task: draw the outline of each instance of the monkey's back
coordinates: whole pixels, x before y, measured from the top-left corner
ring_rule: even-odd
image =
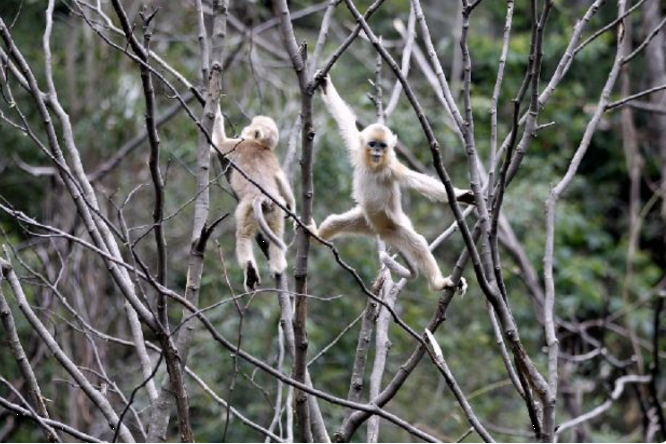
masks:
[[[233,158],[234,162],[255,182],[276,198],[280,196],[276,180],[276,174],[281,168],[278,159],[272,150],[266,146],[254,140],[245,140],[238,144],[234,151]],[[234,192],[241,198],[256,196],[263,194],[260,190],[234,169],[231,174],[230,182]]]

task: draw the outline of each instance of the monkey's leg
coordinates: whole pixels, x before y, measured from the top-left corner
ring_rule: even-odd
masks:
[[[356,207],[340,215],[331,215],[324,220],[318,229],[318,235],[325,240],[329,240],[343,233],[361,235],[374,235],[374,232],[367,222],[360,207]]]
[[[261,282],[252,246],[252,238],[257,229],[256,221],[254,219],[251,199],[242,199],[235,211],[236,225],[236,251],[238,263],[244,269],[244,286],[246,291],[253,291]]]
[[[405,257],[408,263],[414,264],[425,276],[428,280],[431,289],[437,291],[454,287],[453,282],[450,277],[443,277],[434,257],[430,251],[427,242],[424,237],[417,233],[408,226],[404,226],[392,232],[386,236],[386,241],[398,249]],[[458,290],[463,293],[466,288],[466,282],[462,278]]]
[[[401,255],[405,260],[407,264],[407,268],[404,267],[396,261],[387,253],[382,251],[379,256],[380,256],[380,261],[388,268],[398,276],[409,280],[414,279],[418,274],[418,273],[414,265],[403,255]]]
[[[287,267],[286,252],[286,248],[282,248],[274,242],[270,242],[269,247],[269,268],[272,275],[282,274]],[[283,212],[275,210],[270,213],[266,217],[268,225],[271,230],[278,239],[282,240],[284,232],[284,223]]]

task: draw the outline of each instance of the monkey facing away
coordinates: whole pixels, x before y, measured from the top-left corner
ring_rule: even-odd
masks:
[[[400,186],[414,189],[431,200],[444,202],[448,201],[446,190],[442,183],[434,178],[411,170],[397,160],[394,149],[398,139],[388,127],[378,123],[372,124],[360,132],[357,128],[355,114],[343,100],[328,77],[321,79],[322,98],[328,110],[337,122],[341,135],[348,150],[354,170],[353,175],[353,197],[358,205],[347,212],[328,216],[317,229],[313,221],[312,228],[323,239],[331,239],[341,234],[378,235],[383,241],[397,249],[407,262],[408,271],[384,252],[381,256],[382,262],[401,277],[414,278],[420,270],[428,280],[430,288],[436,291],[454,287],[452,279],[442,275],[424,237],[415,231],[409,217],[402,211]],[[455,189],[457,200],[467,202],[473,201],[472,191]],[[463,295],[468,285],[462,277],[457,289]]]
[[[265,235],[269,242],[268,252],[270,273],[274,275],[283,273],[287,266],[286,255],[286,247],[282,239],[284,231],[284,212],[262,193],[257,186],[251,183],[236,170],[232,170],[229,179],[232,188],[239,200],[235,213],[236,225],[236,251],[237,259],[244,272],[244,286],[247,291],[253,291],[261,282],[252,246],[252,240],[258,229]],[[295,209],[295,200],[290,184],[280,165],[274,150],[279,142],[279,133],[276,124],[269,116],[255,116],[250,125],[243,128],[240,138],[227,138],[225,131],[224,118],[218,109],[215,119],[212,137],[213,142],[221,152],[230,157],[239,168],[279,202],[291,210]]]

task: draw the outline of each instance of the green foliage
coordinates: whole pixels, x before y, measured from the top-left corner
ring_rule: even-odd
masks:
[[[590,321],[627,308],[627,302],[646,301],[663,274],[662,225],[655,208],[648,212],[633,262],[633,278],[626,283],[628,239],[628,180],[617,113],[605,115],[576,179],[557,205],[554,266],[557,315],[563,320]],[[138,68],[121,53],[107,46],[59,3],[53,38],[54,74],[64,106],[70,114],[86,171],[92,172],[144,127],[144,103]],[[615,36],[608,32],[582,51],[540,115],[539,124],[553,123],[531,140],[518,175],[508,188],[503,209],[538,276],[542,277],[545,238],[544,199],[565,172],[587,126],[614,55]],[[507,428],[529,431],[524,403],[510,384],[489,320],[486,302],[469,264],[464,274],[471,286],[465,299],[454,297],[442,327],[435,333],[449,365],[479,417]],[[199,304],[225,337],[238,341],[239,307],[243,310],[242,348],[277,366],[279,309],[273,291],[233,300],[242,293],[242,272],[235,260],[234,223],[231,215],[216,230],[206,252]],[[258,39],[280,46],[269,32],[249,40],[224,76],[221,106],[228,120],[227,132],[237,134],[254,114],[274,115],[282,132],[278,156],[283,158],[299,108],[296,81],[288,61],[268,56]],[[163,175],[166,180],[166,235],[170,255],[168,285],[183,294],[191,235],[198,129],[183,112],[160,129]],[[54,219],[53,210],[73,207],[57,178],[30,176],[17,167],[19,159],[31,165],[49,165],[49,160],[26,135],[0,120],[0,198],[30,216],[76,232],[73,213]],[[309,305],[308,332],[310,359],[365,310],[367,299],[352,276],[336,264],[330,250],[312,242],[308,270]],[[188,363],[213,390],[252,419],[266,425],[272,416],[277,387],[274,380],[240,360],[235,377],[233,356],[198,329]],[[505,2],[486,1],[474,13],[468,41],[473,63],[472,100],[477,150],[485,164],[490,154],[490,106],[502,45]],[[146,165],[149,153],[145,144],[132,153],[99,187],[98,196],[113,223],[118,223],[116,209],[131,196],[123,212],[133,241],[145,236],[136,249],[152,271],[156,260],[150,227],[154,195]],[[439,438],[454,441],[469,428],[453,396],[431,364],[423,360],[388,410],[433,431]],[[351,209],[351,165],[335,124],[315,94],[314,220]],[[376,56],[369,42],[358,39],[330,72],[339,90],[364,123],[374,121],[376,112],[370,98]],[[165,5],[164,20],[160,14],[153,48],[195,85],[201,80],[194,14],[175,13]],[[510,132],[515,98],[526,73],[530,42],[529,2],[517,2],[498,110],[499,144]],[[409,79],[442,146],[445,165],[459,189],[468,181],[467,164],[461,140],[446,124],[446,113],[426,78],[412,62]],[[545,369],[543,328],[536,319],[533,302],[514,257],[502,249],[503,275],[521,338],[539,368]],[[74,295],[66,294],[93,316],[105,316],[109,333],[125,338],[129,336],[119,292],[108,276],[83,279],[83,271],[72,276]],[[0,15],[7,22],[19,14],[12,33],[44,89],[42,35],[44,2],[33,0],[2,0]],[[318,388],[346,397],[360,322],[310,367]],[[541,91],[567,47],[579,10],[558,0],[545,30]],[[191,380],[188,386],[197,441],[220,441],[227,412]],[[437,306],[438,298],[420,277],[407,285],[396,304],[396,311],[414,330],[421,331]],[[447,204],[435,204],[414,193],[405,193],[403,203],[417,230],[431,240],[454,221]],[[403,146],[428,167],[433,159],[419,123],[403,94],[389,122]],[[380,268],[373,238],[347,238],[334,241],[344,261],[354,268],[369,288]],[[456,4],[432,5],[427,18],[447,77],[456,43],[451,34]],[[141,381],[133,351],[117,344],[103,344],[104,359],[116,363],[111,376],[127,394]],[[61,381],[68,378],[50,357],[39,361],[38,379],[53,382],[44,385],[45,397],[54,400],[54,412],[79,398]],[[386,2],[369,23],[389,43],[400,39],[392,20],[408,18],[409,0]],[[0,213],[1,244],[22,245],[21,256],[32,266],[42,269],[41,260],[25,245],[31,234],[4,213]],[[393,324],[389,333],[392,342],[384,385],[394,376],[416,345],[414,340]],[[211,173],[219,177],[211,186],[211,219],[233,212],[235,201],[216,161]],[[626,437],[619,406],[608,412],[609,423],[594,426],[593,441],[615,441]],[[31,97],[9,78],[18,106],[42,143],[46,139]],[[77,360],[93,367],[75,348],[87,340],[55,317],[51,327]],[[331,33],[319,65],[332,53],[354,23],[343,4],[334,13],[340,28]],[[435,252],[439,266],[448,275],[464,246],[459,232]],[[321,13],[294,20],[297,35],[313,49],[321,19]],[[625,323],[643,335],[653,334],[650,304],[639,304]],[[248,23],[258,24],[273,16],[261,1],[237,4],[238,12]],[[262,441],[262,436],[232,418],[226,441]],[[37,286],[25,285],[30,303],[38,307],[55,296]],[[322,402],[321,407],[333,431],[345,415],[344,409]],[[20,377],[9,353],[0,353],[1,375],[10,380]],[[403,430],[382,423],[382,441],[405,441],[411,439]],[[605,332],[607,344],[620,357],[634,352],[612,332]],[[660,166],[653,146],[645,163],[645,176],[656,183]],[[172,91],[156,81],[159,112],[173,104]],[[31,330],[9,297],[21,338],[31,338]],[[37,431],[21,425],[12,440],[27,441],[43,438]],[[613,9],[604,7],[589,29],[596,29],[613,19]],[[384,65],[382,88],[386,102],[396,80]],[[264,286],[273,286],[266,262],[256,249]],[[585,407],[591,408],[606,399],[602,392],[586,394]],[[288,220],[286,240],[291,243],[289,277],[293,274],[294,236]],[[300,203],[300,173],[297,164],[290,178]],[[0,100],[0,112],[17,122],[16,111]],[[172,321],[180,319],[181,308],[172,302],[169,313]],[[296,0],[289,3],[294,10],[310,6],[312,2]],[[60,316],[69,317],[59,304],[45,308]],[[80,250],[74,249],[63,261],[79,260]],[[136,408],[147,408],[144,393],[139,393]],[[498,440],[519,440],[524,438],[497,433]],[[372,367],[374,349],[372,345],[365,376]],[[270,59],[257,67],[257,53]],[[355,2],[365,12],[371,0]],[[191,104],[193,115],[200,117],[201,107]],[[25,340],[31,357],[36,346]],[[527,109],[529,94],[521,105],[521,113]],[[91,254],[80,266],[96,261]],[[150,301],[152,288],[142,288]],[[461,108],[460,91],[453,91]],[[364,440],[362,430],[353,439]]]

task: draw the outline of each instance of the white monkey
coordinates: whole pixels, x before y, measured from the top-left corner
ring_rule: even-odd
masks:
[[[410,272],[385,254],[380,258],[390,269],[403,277],[414,278],[420,270],[428,280],[430,288],[437,291],[454,286],[451,278],[442,275],[424,237],[415,231],[409,218],[402,210],[400,186],[412,188],[433,201],[448,202],[445,188],[441,182],[431,177],[411,170],[397,160],[394,149],[398,139],[388,127],[378,123],[372,124],[359,133],[356,124],[356,118],[353,112],[343,100],[328,77],[321,79],[322,98],[329,111],[335,119],[350,156],[353,167],[353,198],[358,205],[344,214],[337,214],[328,216],[318,229],[313,221],[311,229],[324,239],[331,239],[341,234],[378,235],[382,240],[396,248],[406,260]],[[474,200],[470,190],[454,189],[457,200],[469,202]],[[468,286],[462,277],[457,289],[462,295]]]
[[[284,213],[254,185],[247,180],[237,170],[232,170],[229,180],[233,190],[240,200],[235,212],[236,226],[236,252],[238,261],[244,272],[244,286],[247,291],[253,291],[261,282],[252,246],[252,240],[258,227],[269,240],[268,254],[270,272],[274,275],[283,273],[287,266],[286,255],[286,247],[282,239],[284,231]],[[218,109],[215,119],[212,137],[213,143],[253,180],[282,204],[291,210],[295,210],[295,199],[289,182],[279,163],[274,151],[279,140],[279,133],[276,124],[269,116],[255,116],[250,125],[244,128],[239,139],[227,138],[225,131],[224,118]]]

